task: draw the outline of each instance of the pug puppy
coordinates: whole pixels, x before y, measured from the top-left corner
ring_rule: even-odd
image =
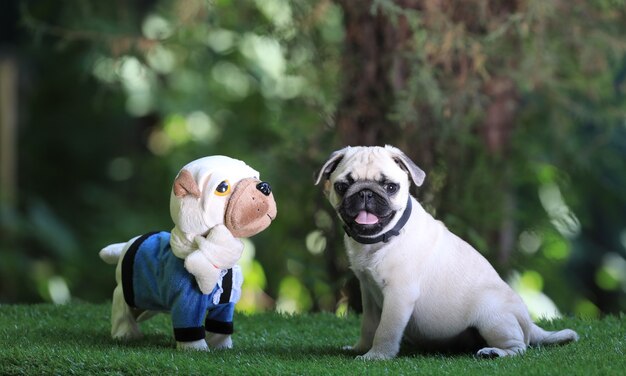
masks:
[[[560,344],[578,340],[578,335],[570,329],[551,332],[544,330],[532,322],[527,309],[520,297],[506,284],[483,256],[467,243],[449,231],[444,224],[429,215],[409,192],[410,184],[421,186],[426,174],[400,150],[390,146],[380,147],[347,147],[333,153],[316,176],[315,185],[323,181],[325,194],[343,223],[345,231],[345,244],[351,268],[360,282],[363,310],[360,338],[354,346],[346,347],[361,355],[360,359],[390,359],[397,355],[402,340],[420,350],[444,350],[476,346],[477,356],[489,358],[523,354],[529,345]]]

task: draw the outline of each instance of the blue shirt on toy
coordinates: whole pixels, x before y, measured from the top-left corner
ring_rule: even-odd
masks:
[[[164,231],[146,234],[137,239],[128,249],[122,262],[122,285],[126,302],[129,306],[142,310],[170,312],[174,330],[174,336],[177,341],[193,341],[205,338],[205,330],[214,333],[233,334],[233,319],[235,302],[239,301],[243,279],[240,268],[236,264],[232,269],[224,270],[213,291],[209,294],[202,294],[194,277],[184,268],[184,260],[175,256],[170,247],[170,233]]]

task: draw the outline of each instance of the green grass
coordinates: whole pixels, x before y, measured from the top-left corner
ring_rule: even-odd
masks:
[[[540,323],[548,329],[569,327],[577,331],[582,339],[577,343],[556,347],[532,348],[523,356],[489,360],[474,359],[472,355],[417,354],[404,350],[398,358],[389,361],[367,362],[355,360],[353,355],[340,350],[343,345],[351,344],[357,339],[359,328],[359,317],[338,318],[330,314],[312,314],[288,316],[271,313],[246,316],[238,314],[235,321],[234,349],[204,353],[176,351],[168,315],[161,315],[141,324],[144,338],[128,343],[113,341],[109,335],[109,306],[77,303],[63,306],[46,305],[0,305],[0,374],[81,374],[196,374],[201,375],[272,374],[338,374],[342,375],[383,374],[397,375],[406,374],[433,375],[623,375],[626,371],[626,315],[606,317],[600,320],[568,319]]]

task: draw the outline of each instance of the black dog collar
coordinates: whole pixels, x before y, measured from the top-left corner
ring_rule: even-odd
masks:
[[[408,202],[406,207],[400,219],[392,229],[381,235],[374,237],[362,237],[357,234],[353,233],[348,227],[344,225],[344,230],[346,234],[357,242],[363,244],[373,244],[381,242],[386,243],[394,236],[399,235],[400,231],[408,221],[411,215],[412,207],[411,197],[409,194]]]

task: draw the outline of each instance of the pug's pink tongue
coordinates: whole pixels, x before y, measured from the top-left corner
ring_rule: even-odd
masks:
[[[375,224],[378,222],[378,218],[374,215],[363,210],[359,212],[359,213],[355,219],[355,222],[362,225],[366,225]]]

